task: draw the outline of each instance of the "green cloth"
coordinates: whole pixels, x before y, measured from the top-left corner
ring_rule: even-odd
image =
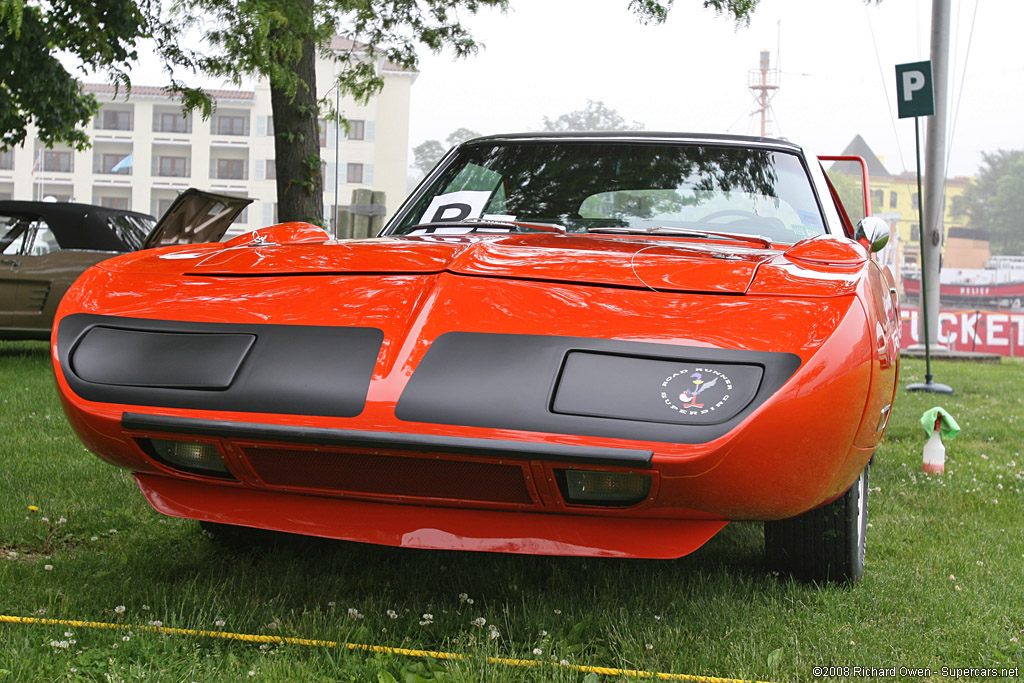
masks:
[[[922,426],[929,435],[935,430],[936,420],[941,420],[939,426],[940,436],[945,439],[950,439],[956,436],[960,431],[960,427],[952,416],[944,409],[940,407],[934,407],[923,414],[920,421]]]

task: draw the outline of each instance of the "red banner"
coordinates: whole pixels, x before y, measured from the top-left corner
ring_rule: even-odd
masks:
[[[938,318],[938,331],[930,331],[933,341],[955,351],[991,353],[1012,357],[1024,356],[1024,312],[1008,312],[965,310],[940,310]],[[906,348],[919,343],[918,326],[919,310],[905,308],[901,311],[902,325],[901,347]]]

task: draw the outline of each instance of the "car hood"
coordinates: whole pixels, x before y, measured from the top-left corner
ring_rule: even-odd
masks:
[[[158,221],[142,245],[142,249],[165,246],[213,242],[220,241],[235,219],[253,200],[249,198],[213,193],[193,188],[189,188],[180,194]]]
[[[746,248],[738,245],[574,235],[520,235],[494,238],[392,238],[296,245],[251,245],[195,255],[195,261],[185,266],[187,274],[225,276],[340,274],[345,273],[418,274],[448,272],[472,276],[580,283],[667,291],[736,294],[746,293],[760,264],[779,255],[775,250]],[[168,254],[179,259],[189,254]]]

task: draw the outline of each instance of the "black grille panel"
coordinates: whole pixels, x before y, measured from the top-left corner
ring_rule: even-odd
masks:
[[[289,448],[245,447],[243,453],[258,477],[269,486],[303,488],[356,494],[360,493],[400,497],[430,498],[529,505],[533,502],[525,480],[523,468],[519,465],[459,460],[347,452],[314,451]]]

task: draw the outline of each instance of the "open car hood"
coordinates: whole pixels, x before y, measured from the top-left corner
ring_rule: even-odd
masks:
[[[142,245],[142,249],[165,246],[212,242],[220,241],[237,216],[254,200],[250,198],[219,194],[193,188],[189,188],[180,194],[159,220]]]

